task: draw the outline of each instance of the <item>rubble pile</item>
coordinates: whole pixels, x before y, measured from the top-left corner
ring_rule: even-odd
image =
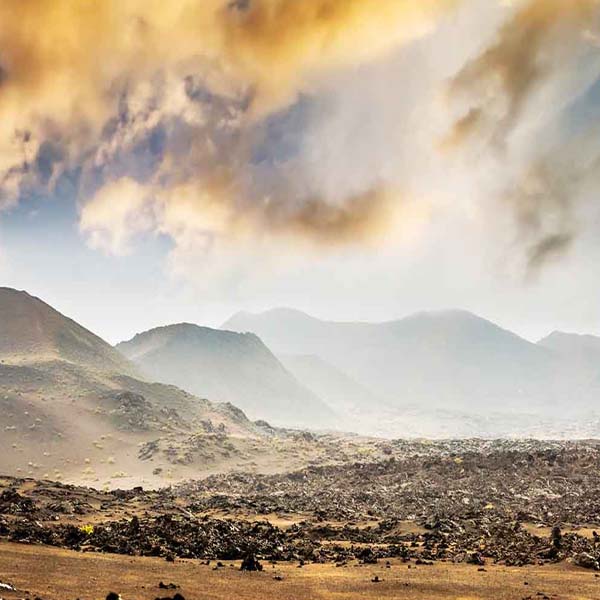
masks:
[[[296,557],[292,547],[287,541],[283,532],[267,523],[234,522],[229,520],[176,518],[166,515],[149,520],[140,520],[136,518],[96,525],[89,529],[72,525],[45,526],[37,522],[17,521],[9,530],[8,537],[10,541],[45,544],[79,550],[93,551],[142,556],[150,556],[234,560],[242,559],[254,552],[269,559],[290,560]]]
[[[504,449],[504,442],[497,442],[501,447],[497,451],[485,453],[473,451],[417,455],[371,463],[312,467],[290,474],[264,475],[240,474],[218,475],[179,486],[176,494],[189,498],[195,510],[217,508],[248,509],[260,514],[284,512],[305,514],[326,520],[381,519],[415,520],[425,524],[433,519],[449,518],[459,521],[492,515],[551,526],[556,523],[594,523],[600,519],[600,448],[595,445],[565,443],[557,448],[548,448],[539,442],[511,442],[511,449]],[[518,450],[519,444],[525,445],[530,450]]]

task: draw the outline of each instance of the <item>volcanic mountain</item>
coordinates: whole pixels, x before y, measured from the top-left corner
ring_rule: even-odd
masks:
[[[262,435],[259,427],[250,422],[240,410],[228,404],[216,404],[198,398],[173,386],[151,383],[138,374],[136,367],[105,341],[26,292],[0,287],[0,465],[0,472],[74,481],[100,481],[108,485],[160,481],[162,477],[188,477],[196,474],[195,463],[199,459],[203,467],[210,469],[212,464],[234,464],[238,460],[236,444],[247,445]]]
[[[331,427],[335,421],[333,411],[314,394],[299,383],[255,334],[242,334],[183,323],[157,328],[137,335],[132,339],[117,346],[118,350],[135,363],[146,376],[156,380],[177,385],[199,396],[232,403],[244,410],[251,418],[264,419],[279,425],[296,426]]]

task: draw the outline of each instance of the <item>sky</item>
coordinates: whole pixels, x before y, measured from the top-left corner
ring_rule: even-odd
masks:
[[[0,5],[0,284],[27,290],[113,343],[158,325],[184,321],[217,326],[238,310],[259,311],[281,306],[294,307],[324,319],[382,321],[401,317],[416,311],[463,307],[535,341],[555,329],[600,335],[600,201],[600,3],[596,0],[231,0],[91,0],[85,4],[62,0],[4,0]]]

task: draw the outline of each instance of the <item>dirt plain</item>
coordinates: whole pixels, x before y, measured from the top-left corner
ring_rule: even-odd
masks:
[[[429,566],[409,566],[392,560],[389,569],[385,564],[367,565],[352,563],[342,568],[329,564],[309,564],[300,569],[293,563],[267,564],[262,572],[240,572],[238,562],[232,562],[217,570],[201,561],[177,559],[173,564],[157,558],[80,553],[53,548],[0,542],[0,572],[2,581],[10,581],[17,591],[1,592],[4,599],[41,597],[45,600],[103,600],[110,591],[120,594],[124,600],[152,600],[180,594],[186,599],[229,600],[236,598],[244,600],[262,600],[271,599],[290,600],[402,598],[408,600],[544,600],[592,600],[600,597],[600,579],[592,572],[567,564],[548,566],[514,567],[492,566],[481,572],[476,566],[441,563]],[[178,586],[173,591],[159,588],[160,581],[167,585],[173,583]],[[382,581],[373,583],[376,575]]]

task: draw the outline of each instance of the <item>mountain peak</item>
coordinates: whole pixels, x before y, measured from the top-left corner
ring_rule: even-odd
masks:
[[[33,298],[29,293],[24,290],[16,290],[18,289],[2,286],[0,286],[0,296],[6,294],[19,296],[19,295],[28,297]]]
[[[127,355],[136,349],[136,356],[147,353],[152,350],[154,346],[172,342],[194,339],[219,340],[238,340],[251,338],[258,339],[256,335],[252,333],[241,333],[219,329],[209,327],[187,322],[177,323],[159,326],[137,334],[129,340],[123,341],[116,345],[119,350]]]
[[[547,336],[538,341],[538,345],[560,353],[571,355],[575,353],[584,353],[593,352],[594,360],[600,356],[600,337],[589,334],[570,333],[556,330]]]
[[[137,363],[148,376],[158,381],[175,384],[199,396],[223,402],[230,402],[241,408],[253,418],[263,418],[275,423],[288,425],[325,424],[331,417],[331,411],[311,392],[302,386],[285,368],[256,334],[213,329],[187,323],[181,323],[157,328],[137,335],[132,339],[118,345],[118,349],[126,356]]]
[[[222,330],[244,331],[247,324],[258,321],[276,321],[282,323],[318,323],[322,321],[298,309],[286,307],[276,307],[262,312],[240,311],[236,313],[225,322],[221,327]]]
[[[465,309],[450,308],[451,309],[428,310],[415,312],[399,320],[417,319],[435,321],[451,321],[474,322],[486,322],[495,325],[493,322]]]
[[[600,337],[592,334],[584,334],[561,331],[562,330],[553,330],[550,334],[539,340],[540,345],[541,344],[546,341],[555,340],[596,340],[600,341]]]
[[[52,360],[62,360],[98,370],[115,371],[123,373],[133,373],[131,365],[106,342],[71,319],[63,315],[41,300],[24,291],[3,287],[0,291],[0,357],[9,362],[13,360],[30,363]]]

